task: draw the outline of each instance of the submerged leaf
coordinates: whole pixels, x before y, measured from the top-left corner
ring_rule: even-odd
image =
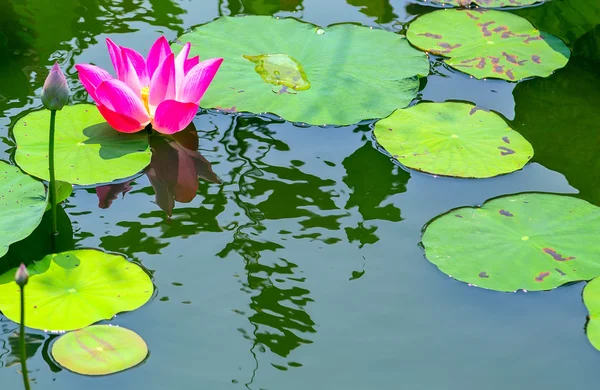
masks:
[[[569,282],[588,280],[600,275],[600,240],[600,208],[577,198],[561,195],[534,193],[525,193],[500,197],[489,201],[480,207],[465,207],[453,210],[435,219],[426,226],[422,239],[426,257],[444,273],[458,280],[489,289],[501,291],[530,290],[549,290]]]
[[[425,55],[411,47],[403,36],[380,30],[346,24],[323,28],[289,18],[283,19],[261,16],[224,17],[202,26],[180,37],[179,41],[190,41],[192,54],[202,58],[221,57],[225,60],[202,101],[202,106],[222,109],[226,111],[246,111],[255,113],[272,112],[289,121],[321,125],[327,124],[348,125],[366,119],[384,117],[397,108],[407,106],[416,95],[419,87],[418,76],[427,76],[430,67]]]
[[[479,9],[453,10],[440,10],[421,16],[409,25],[407,36],[411,43],[426,51],[449,58],[443,61],[450,66],[479,78],[491,77],[514,81],[533,76],[547,76],[566,65],[570,55],[569,50],[561,40],[549,34],[541,33],[525,19],[507,12]]]
[[[62,335],[52,346],[52,356],[60,365],[73,372],[85,375],[107,375],[128,369],[141,363],[148,356],[148,349],[144,340],[134,332],[128,329],[107,325],[96,325]]]
[[[422,103],[412,107],[395,111],[391,116],[377,122],[374,130],[374,134],[379,144],[401,163],[410,168],[434,174],[468,178],[484,178],[512,172],[522,168],[533,156],[532,146],[517,132],[511,129],[501,117],[496,114],[471,104],[451,102],[444,103]]]
[[[26,305],[25,309],[26,325],[31,328],[49,330],[72,330],[82,328],[100,320],[109,319],[119,312],[135,310],[147,302],[153,294],[153,285],[148,275],[137,265],[127,261],[124,257],[95,250],[75,250],[49,255],[27,268],[30,276],[25,292]],[[19,289],[14,281],[14,269],[0,276],[0,311],[11,320],[18,322],[20,317]]]
[[[132,134],[119,133],[110,127],[101,116],[95,106],[87,104],[79,104],[74,106],[66,106],[56,115],[55,160],[56,179],[79,185],[88,185],[102,183],[130,176],[142,170],[150,161],[151,154],[148,145],[147,135],[143,132]],[[17,146],[15,158],[18,165],[29,174],[47,180],[49,179],[48,166],[48,131],[50,112],[46,110],[30,112],[16,123],[13,130]]]
[[[46,195],[44,185],[40,182],[22,173],[19,168],[0,161],[0,258],[7,253],[9,245],[25,238],[34,231],[41,221],[47,205]]]

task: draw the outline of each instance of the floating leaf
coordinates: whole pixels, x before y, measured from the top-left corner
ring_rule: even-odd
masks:
[[[548,76],[555,70],[565,66],[570,56],[569,50],[561,40],[549,34],[543,34],[525,19],[507,12],[479,9],[464,10],[440,10],[422,16],[412,22],[406,34],[411,43],[423,50],[449,58],[444,61],[450,66],[479,78],[491,77],[514,81],[533,76]]]
[[[438,4],[455,6],[466,7],[470,6],[472,4],[485,8],[517,7],[521,7],[530,5],[538,3],[545,0],[420,0],[427,4]]]
[[[583,300],[585,305],[589,312],[588,321],[586,328],[586,333],[590,342],[596,349],[600,350],[600,277],[597,277],[587,284],[583,291]]]
[[[40,182],[22,173],[18,167],[13,166],[0,161],[0,258],[7,253],[9,245],[25,238],[34,231],[41,221],[46,207],[46,195],[44,185]]]
[[[144,340],[137,334],[129,329],[107,325],[96,325],[65,334],[52,345],[52,356],[60,365],[73,372],[85,375],[107,375],[128,369],[137,365],[143,361],[148,354],[148,349]]]
[[[73,188],[71,184],[61,181],[56,181],[56,201],[57,203],[61,203],[67,199],[72,193]],[[46,210],[50,210],[51,206],[50,202],[48,202],[46,206]]]
[[[103,183],[130,176],[140,171],[150,162],[151,154],[145,132],[130,134],[120,133],[112,129],[104,120],[94,105],[79,104],[65,107],[56,115],[55,160],[56,178],[73,184],[84,185]],[[43,179],[48,180],[48,130],[50,113],[47,109],[33,112],[20,119],[15,125],[13,130],[17,145],[15,158],[18,165],[29,174]]]
[[[95,250],[74,250],[46,256],[40,261],[28,267],[30,278],[25,290],[26,308],[26,325],[32,328],[48,330],[72,330],[81,328],[104,319],[109,319],[119,312],[135,310],[148,301],[153,293],[153,285],[148,275],[137,265],[127,261],[124,257]],[[18,322],[20,313],[19,289],[14,280],[15,269],[0,276],[0,311],[11,320]]]
[[[562,195],[531,193],[525,193],[506,196],[487,201],[482,207],[466,207],[453,210],[432,221],[426,228],[422,238],[426,257],[444,273],[462,281],[484,288],[501,291],[530,290],[548,290],[569,282],[593,279],[600,274],[600,208],[580,199]]]
[[[496,114],[470,104],[450,102],[444,103],[422,103],[407,109],[397,110],[390,116],[377,122],[374,131],[378,143],[404,165],[410,168],[439,175],[474,178],[485,178],[507,173],[520,169],[529,161],[533,154],[532,146],[518,133],[510,128],[501,117]]]
[[[220,108],[227,111],[272,112],[292,122],[302,122],[319,125],[327,124],[348,125],[362,120],[387,116],[396,108],[407,106],[416,95],[419,87],[418,76],[428,75],[429,66],[426,56],[411,47],[403,36],[381,30],[345,24],[324,28],[292,19],[279,19],[263,16],[224,17],[195,29],[179,38],[179,42],[192,42],[192,55],[199,55],[202,59],[222,56],[225,60],[202,101],[202,107]]]

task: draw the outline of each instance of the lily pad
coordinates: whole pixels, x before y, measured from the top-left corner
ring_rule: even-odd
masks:
[[[586,333],[590,342],[596,349],[600,350],[600,278],[597,277],[587,284],[583,291],[583,301],[589,312],[588,321],[586,328]]]
[[[412,22],[406,35],[412,44],[426,51],[449,58],[444,60],[448,65],[479,78],[491,77],[514,81],[533,76],[547,77],[556,70],[566,65],[571,52],[561,40],[549,34],[542,33],[525,19],[511,13],[478,8],[465,10],[452,9],[436,11],[422,16]]]
[[[147,136],[144,132],[132,134],[119,133],[110,127],[104,120],[94,105],[81,104],[73,106],[65,106],[56,116],[55,156],[56,179],[78,185],[90,185],[107,182],[136,174],[149,164],[151,156]],[[48,109],[33,112],[20,119],[15,125],[13,131],[17,146],[15,159],[18,165],[29,174],[47,180],[49,179],[48,168],[48,130],[50,115]]]
[[[420,0],[427,4],[438,4],[456,6],[463,7],[467,7],[474,4],[480,7],[487,8],[515,7],[521,7],[530,5],[542,2],[544,0],[427,0]]]
[[[374,130],[374,134],[379,144],[384,148],[396,159],[407,167],[421,171],[441,175],[468,178],[486,178],[515,171],[522,168],[533,156],[533,147],[519,133],[511,129],[499,115],[473,105],[464,103],[447,102],[445,103],[422,103],[407,109],[398,110],[388,117],[377,122]]]
[[[149,300],[153,292],[153,285],[148,275],[137,265],[127,261],[124,257],[95,250],[74,250],[46,256],[40,261],[28,267],[30,278],[25,290],[26,308],[25,314],[27,326],[32,328],[57,331],[79,329],[104,319],[110,319],[117,313],[137,309]],[[11,320],[18,322],[20,317],[19,289],[14,280],[15,269],[0,276],[0,311]]]
[[[73,372],[85,375],[104,375],[111,374],[131,368],[144,361],[148,354],[148,348],[146,343],[137,333],[125,328],[106,325],[96,325],[65,334],[52,345],[52,356],[60,365]]]
[[[30,235],[41,222],[47,203],[44,185],[40,182],[22,173],[18,167],[13,166],[0,161],[0,257],[4,256],[7,252],[10,244],[14,243],[23,239]]]
[[[178,42],[192,42],[191,52],[203,58],[224,57],[223,64],[202,100],[202,107],[220,108],[226,111],[269,112],[274,113],[289,121],[320,125],[328,124],[347,125],[366,119],[385,117],[397,108],[407,106],[419,91],[418,76],[426,76],[430,70],[426,55],[411,47],[403,36],[377,29],[372,29],[351,24],[340,24],[324,28],[289,18],[279,19],[267,16],[247,16],[243,17],[222,17],[178,38]]]
[[[580,199],[562,195],[531,193],[525,193],[506,196],[490,200],[480,207],[465,207],[453,210],[439,217],[428,224],[422,238],[426,257],[444,273],[458,280],[489,289],[501,291],[530,290],[548,290],[573,281],[589,280],[600,275],[600,212],[600,208]]]
[[[61,181],[57,181],[56,184],[56,203],[60,203],[64,201],[69,198],[69,197],[72,193],[73,188],[71,184]],[[48,202],[46,206],[46,210],[50,210],[51,206],[51,205],[48,198]]]

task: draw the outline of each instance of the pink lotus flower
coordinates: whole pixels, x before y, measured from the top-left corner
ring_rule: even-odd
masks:
[[[187,59],[191,45],[187,42],[177,57],[173,54],[165,37],[161,36],[153,45],[146,59],[139,53],[132,49],[116,45],[113,41],[107,38],[108,50],[118,79],[113,78],[107,71],[90,64],[79,64],[75,66],[79,73],[80,80],[92,98],[97,104],[98,109],[109,125],[118,131],[126,133],[138,132],[149,124],[160,133],[171,134],[181,131],[191,122],[198,109],[200,100],[211,83],[223,60],[222,58],[212,59],[200,62],[198,56]]]

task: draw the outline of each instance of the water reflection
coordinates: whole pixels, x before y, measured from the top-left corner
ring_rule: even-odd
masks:
[[[287,12],[294,12],[302,9],[303,0],[219,0],[219,8],[221,15],[227,15],[232,16],[241,14],[260,15],[272,15],[282,11]]]
[[[219,180],[213,171],[210,162],[203,157],[198,151],[199,141],[195,126],[192,122],[186,129],[170,136],[154,134],[148,138],[152,154],[150,165],[144,170],[154,190],[156,203],[170,217],[176,202],[189,203],[195,198],[199,186],[198,177],[207,181],[219,184]],[[96,187],[100,208],[108,208],[119,195],[123,196],[132,189],[130,181],[122,183],[112,184]]]
[[[345,0],[348,4],[353,6],[360,7],[360,12],[366,15],[374,18],[377,23],[383,24],[388,23],[399,17],[393,12],[393,8],[389,0]]]
[[[597,65],[575,52],[566,67],[547,78],[538,78],[519,83],[514,91],[516,106],[516,116],[511,126],[520,132],[532,143],[535,151],[534,160],[550,169],[563,173],[571,185],[579,190],[582,197],[600,206],[600,161],[597,157],[600,149],[600,134],[596,130],[600,121],[600,82],[597,71]]]

